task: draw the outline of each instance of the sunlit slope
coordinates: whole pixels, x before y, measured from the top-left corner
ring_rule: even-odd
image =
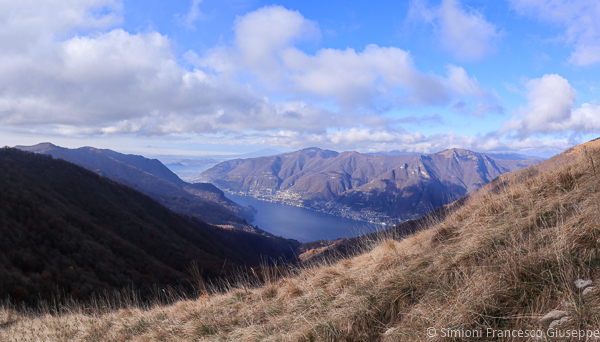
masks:
[[[494,158],[486,154],[460,149],[451,149],[427,155],[369,155],[356,152],[336,152],[311,148],[290,153],[250,159],[239,159],[223,162],[203,172],[202,176],[224,190],[246,194],[294,205],[300,205],[337,215],[396,224],[405,220],[417,218],[441,206],[454,201],[472,192],[502,174],[538,163],[539,159],[509,160]]]
[[[600,262],[600,176],[599,172],[600,150],[589,149],[573,161],[554,170],[517,178],[450,213],[440,222],[401,241],[383,239],[363,254],[328,265],[322,265],[299,270],[296,274],[266,282],[262,287],[254,288],[241,286],[224,294],[216,294],[147,310],[127,310],[87,316],[75,312],[61,317],[27,318],[12,314],[13,323],[0,332],[16,338],[36,329],[32,336],[51,340],[68,322],[74,339],[121,340],[202,340],[251,341],[399,341],[448,340],[439,336],[429,339],[426,335],[427,328],[468,330],[507,329],[547,329],[549,321],[540,322],[541,317],[555,309],[563,310],[568,317],[561,328],[596,329],[600,326],[600,297],[594,288],[584,295],[573,285],[576,279],[591,279],[595,288]]]

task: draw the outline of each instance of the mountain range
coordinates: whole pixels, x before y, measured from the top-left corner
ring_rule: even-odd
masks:
[[[394,223],[419,217],[443,205],[459,199],[504,173],[535,164],[542,161],[538,158],[499,159],[486,154],[460,149],[451,149],[428,155],[371,155],[354,152],[338,152],[309,147],[299,151],[271,156],[247,159],[236,159],[220,163],[201,174],[202,179],[211,182],[223,190],[266,200],[301,206],[331,214],[365,221]]]
[[[231,228],[227,229],[208,224],[196,218],[171,211],[152,198],[132,188],[67,161],[12,148],[1,148],[0,153],[0,285],[0,300],[7,297],[31,303],[41,299],[49,300],[61,293],[73,298],[86,299],[91,295],[132,287],[143,295],[151,295],[155,289],[168,286],[190,288],[190,274],[187,270],[195,263],[204,278],[212,279],[226,275],[244,266],[256,266],[273,259],[284,261],[294,259],[294,250],[301,244],[296,241]],[[158,174],[162,168],[155,169]]]
[[[585,143],[573,147],[548,159],[524,168],[511,172],[504,173],[486,184],[455,201],[440,207],[420,217],[406,221],[382,231],[375,232],[352,238],[341,238],[333,241],[323,240],[302,244],[298,250],[298,258],[307,264],[319,260],[334,260],[350,256],[357,251],[361,251],[365,243],[382,239],[391,238],[400,240],[418,231],[428,229],[443,221],[448,216],[465,206],[484,201],[484,198],[498,193],[515,184],[519,184],[540,174],[552,172],[560,168],[575,163],[579,157],[585,156],[584,163],[589,163],[589,173],[593,174],[600,173],[600,167],[596,170],[592,157],[592,152],[600,150],[600,137]],[[514,160],[527,160],[527,156],[517,155]]]
[[[253,341],[406,341],[479,340],[559,340],[570,341],[591,339],[600,323],[599,259],[600,243],[600,181],[600,139],[576,147],[544,162],[500,176],[472,193],[419,219],[408,221],[389,230],[355,239],[341,240],[329,244],[318,242],[304,245],[306,252],[299,257],[308,262],[307,267],[273,268],[267,277],[261,272],[251,279],[246,277],[233,286],[217,289],[211,288],[199,298],[184,299],[167,305],[153,305],[140,308],[136,305],[78,306],[69,305],[67,310],[54,313],[44,308],[36,311],[0,304],[0,339],[53,341],[76,340]]]
[[[49,143],[43,143],[32,146],[15,146],[19,149],[32,152],[46,154],[72,162],[111,179],[128,185],[148,195],[174,211],[197,217],[209,223],[221,225],[228,225],[243,229],[250,230],[255,229],[246,222],[253,219],[254,209],[250,207],[242,206],[226,198],[221,190],[208,183],[200,183],[192,184],[185,182],[159,161],[136,155],[124,154],[110,150],[85,147],[74,149],[63,148]]]

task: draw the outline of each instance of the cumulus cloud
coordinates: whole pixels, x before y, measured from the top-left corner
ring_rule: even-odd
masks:
[[[440,42],[446,49],[453,53],[455,57],[461,60],[478,60],[495,51],[495,43],[502,35],[496,26],[486,20],[482,13],[473,9],[469,9],[465,10],[456,0],[443,0],[439,7],[431,8],[421,1],[412,1],[409,19],[413,19],[422,20],[434,26]]]
[[[100,8],[118,10],[119,6],[113,2],[88,1],[87,6],[74,6],[77,10],[72,13],[66,10],[68,2],[49,1],[38,4],[47,9],[38,13],[32,3],[20,3],[10,9],[18,14],[32,10],[35,15],[33,19],[38,23],[37,31],[29,31],[30,27],[21,26],[33,38],[21,49],[13,49],[5,44],[0,46],[0,123],[13,126],[41,127],[59,134],[115,134],[119,133],[164,134],[188,132],[201,132],[285,129],[291,128],[309,132],[322,132],[328,126],[347,127],[361,121],[360,117],[348,118],[302,101],[289,101],[274,103],[248,86],[229,78],[198,70],[187,70],[178,64],[171,42],[166,36],[154,31],[132,34],[118,28],[110,28],[110,23],[115,24],[119,13],[105,12],[103,17],[95,17],[94,10]],[[56,31],[67,32],[83,25],[96,30],[87,35],[76,35],[63,39],[56,35]],[[365,122],[385,125],[385,118],[365,115]],[[0,32],[18,28],[16,23],[9,21],[1,23]],[[53,26],[52,21],[56,17],[65,18],[59,29]],[[17,15],[12,20],[27,20]],[[68,15],[62,12],[67,12],[74,17],[67,21]],[[90,24],[85,21],[89,18],[96,18]],[[22,32],[17,30],[11,33],[17,36]]]
[[[404,122],[381,116],[380,112],[388,107],[421,104],[447,106],[463,101],[465,112],[476,113],[478,107],[487,107],[481,113],[491,111],[498,101],[461,67],[449,65],[445,77],[417,71],[409,52],[396,47],[367,46],[361,51],[350,49],[321,49],[313,54],[304,53],[295,45],[303,39],[318,39],[320,32],[316,23],[305,18],[300,13],[278,6],[266,7],[241,17],[234,23],[235,39],[231,46],[219,47],[202,56],[190,51],[184,56],[198,67],[192,71],[180,65],[174,53],[173,42],[166,36],[154,31],[131,33],[117,27],[121,19],[121,3],[115,0],[41,1],[4,2],[0,2],[0,126],[48,134],[67,135],[158,135],[203,133],[241,136],[249,141],[261,141],[289,147],[304,147],[318,143],[325,147],[340,149],[379,148],[421,150],[441,148],[468,141],[467,137],[454,137],[450,135],[425,137],[419,132],[410,133],[398,127]],[[316,104],[333,100],[343,110],[330,110]],[[283,95],[286,100],[272,101],[265,95]],[[250,81],[239,82],[249,74]]]
[[[460,99],[453,104],[453,109],[458,112],[472,114],[476,116],[482,116],[488,113],[495,113],[500,114],[504,113],[504,109],[500,104],[496,96],[481,87],[479,83],[475,77],[469,77],[464,68],[452,65],[447,65],[448,75],[445,82],[448,88],[452,90]],[[475,100],[470,109],[467,99]]]
[[[467,97],[483,103],[477,105],[480,115],[488,111],[497,111],[496,99],[483,90],[476,80],[468,76],[463,68],[452,66],[448,68],[449,78],[419,72],[415,66],[410,53],[397,47],[381,47],[377,45],[367,45],[361,52],[354,49],[321,49],[312,54],[307,54],[294,46],[299,40],[320,37],[317,24],[305,18],[299,13],[280,6],[271,6],[257,10],[237,19],[234,29],[236,38],[233,46],[215,48],[205,56],[200,57],[190,52],[187,59],[201,67],[211,69],[220,74],[233,74],[250,71],[260,86],[271,91],[309,99],[332,99],[345,110],[350,111],[360,108],[368,108],[382,111],[390,107],[419,104],[432,105],[447,105],[457,97]]]
[[[569,62],[575,65],[584,66],[595,64],[600,62],[600,23],[597,19],[600,15],[600,3],[595,0],[581,0],[577,1],[563,0],[510,0],[513,8],[523,15],[528,15],[537,17],[542,20],[558,24],[565,28],[564,37],[561,37],[565,42],[574,46],[574,50],[569,58]]]
[[[302,39],[319,36],[320,34],[316,23],[305,18],[297,11],[288,10],[280,6],[268,6],[245,15],[237,19],[234,28],[236,34],[235,43],[245,64],[251,67],[263,77],[272,77],[281,73],[278,52],[291,48],[292,44]]]
[[[314,56],[310,56],[296,49],[288,49],[282,53],[282,60],[286,69],[290,71],[289,78],[295,90],[321,97],[332,97],[345,107],[355,106],[360,104],[364,105],[379,100],[387,100],[391,102],[406,100],[411,103],[440,104],[447,102],[449,95],[440,79],[436,77],[419,73],[414,66],[409,53],[393,46],[388,48],[375,45],[368,45],[361,53],[351,49],[342,50],[328,49],[319,50]],[[394,88],[401,88],[409,93],[404,99],[397,96],[394,92]]]
[[[505,123],[499,133],[503,134],[513,132],[520,138],[523,139],[539,133],[544,134],[569,131],[576,132],[591,132],[593,128],[593,121],[600,117],[600,107],[587,103],[573,110],[576,98],[576,92],[566,79],[556,74],[547,74],[540,78],[530,80],[526,83],[528,103],[523,109],[520,117],[514,117]]]

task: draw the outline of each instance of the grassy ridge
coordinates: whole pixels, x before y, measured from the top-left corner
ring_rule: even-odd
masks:
[[[211,289],[196,300],[183,300],[173,304],[89,312],[81,307],[74,307],[60,315],[44,315],[22,312],[5,306],[0,312],[0,339],[15,340],[28,338],[55,341],[66,339],[96,341],[113,340],[214,341],[394,341],[453,340],[440,337],[429,339],[425,334],[428,327],[459,329],[547,329],[547,323],[540,323],[539,318],[555,308],[567,311],[570,319],[562,328],[600,328],[600,294],[595,291],[584,296],[572,283],[578,278],[597,280],[600,263],[600,169],[600,150],[594,149],[582,154],[572,162],[547,172],[525,174],[501,185],[469,202],[429,228],[398,241],[383,236],[362,254],[337,261],[294,270],[284,277],[268,277],[261,287],[248,280],[225,289]]]

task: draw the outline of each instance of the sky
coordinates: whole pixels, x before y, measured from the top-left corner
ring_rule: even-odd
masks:
[[[600,1],[529,0],[356,1],[171,0],[0,0],[0,145],[14,146],[50,142],[67,147],[90,146],[146,155],[198,156],[245,153],[271,147],[284,152],[309,147],[358,152],[399,151],[429,153],[455,147],[484,152],[514,152],[534,154],[565,149],[600,136]]]

